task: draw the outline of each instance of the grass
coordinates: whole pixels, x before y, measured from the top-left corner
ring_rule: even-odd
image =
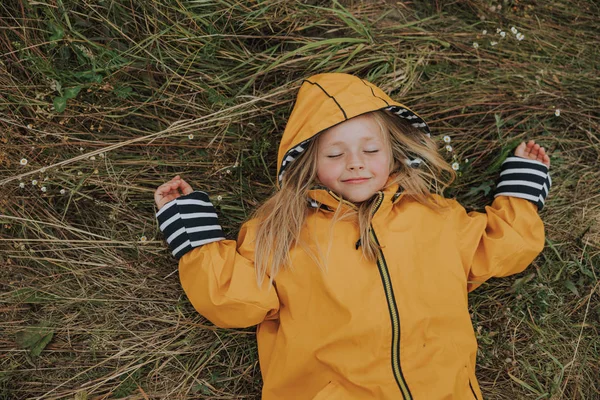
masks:
[[[197,189],[207,190],[215,201],[227,236],[234,237],[240,224],[273,189],[278,143],[301,79],[314,73],[338,71],[357,74],[376,83],[396,99],[411,106],[426,119],[449,162],[460,162],[460,177],[446,194],[456,196],[466,207],[480,210],[487,204],[500,159],[521,140],[533,138],[551,151],[553,187],[543,214],[548,242],[542,254],[519,276],[493,280],[469,296],[479,347],[477,374],[486,399],[600,399],[600,227],[599,51],[600,9],[593,1],[474,1],[455,2],[287,1],[75,1],[37,2],[13,0],[0,4],[0,265],[0,351],[0,399],[197,398],[258,399],[261,385],[253,330],[217,330],[193,310],[180,288],[174,259],[169,255],[155,221],[154,188],[179,173]],[[454,152],[445,153],[442,136],[450,135]],[[510,30],[513,25],[526,36],[520,42]]]

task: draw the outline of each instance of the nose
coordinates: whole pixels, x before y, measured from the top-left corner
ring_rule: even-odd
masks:
[[[347,163],[347,169],[351,171],[362,170],[363,170],[365,166],[361,156],[355,155],[351,155]]]

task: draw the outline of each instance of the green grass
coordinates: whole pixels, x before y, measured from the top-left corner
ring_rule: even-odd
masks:
[[[460,177],[446,193],[457,197],[466,207],[480,210],[490,202],[489,190],[497,175],[498,161],[521,140],[533,138],[551,152],[553,187],[543,214],[548,242],[542,254],[520,275],[491,281],[469,296],[479,347],[477,374],[486,399],[600,399],[600,172],[599,55],[600,10],[594,1],[466,1],[462,2],[280,1],[126,1],[122,0],[37,2],[13,0],[0,4],[0,309],[0,399],[173,398],[253,399],[259,396],[261,384],[253,330],[218,330],[194,311],[180,289],[174,259],[170,256],[154,219],[154,189],[177,173],[215,199],[227,235],[234,238],[240,223],[273,191],[278,143],[302,78],[314,73],[338,71],[357,74],[376,83],[396,99],[412,107],[428,121],[448,161],[461,162]],[[445,153],[442,136],[451,135],[454,153]],[[511,25],[526,36],[521,42],[514,38]],[[506,31],[505,39],[496,33],[496,27]]]

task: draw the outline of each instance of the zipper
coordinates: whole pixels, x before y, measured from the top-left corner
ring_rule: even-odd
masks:
[[[386,297],[392,325],[392,346],[391,359],[393,374],[400,389],[404,400],[412,400],[412,396],[409,389],[402,372],[400,364],[400,324],[399,315],[392,286],[388,268],[381,248],[378,248],[377,264],[382,281]],[[377,201],[373,205],[372,217],[380,206],[383,200],[383,193],[379,192]],[[379,247],[379,242],[371,224],[370,233],[375,242]]]
[[[475,399],[478,400],[478,398],[474,389],[472,385],[470,377],[469,378],[469,386]]]

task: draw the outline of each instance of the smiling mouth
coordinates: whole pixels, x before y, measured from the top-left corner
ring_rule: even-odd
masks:
[[[361,183],[366,181],[370,178],[354,178],[352,179],[344,180],[343,183]]]

